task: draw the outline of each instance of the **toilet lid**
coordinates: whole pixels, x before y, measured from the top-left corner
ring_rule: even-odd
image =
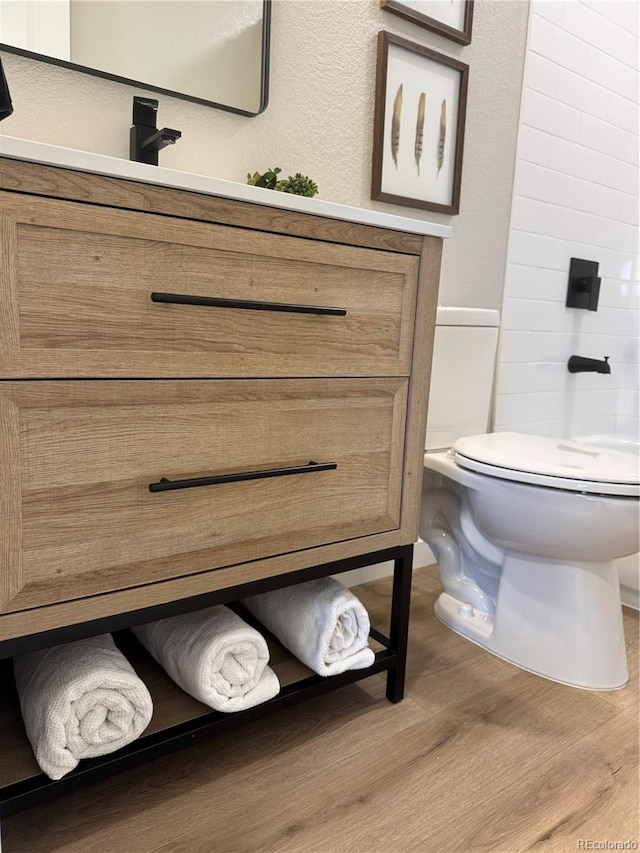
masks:
[[[464,468],[504,479],[561,489],[599,494],[635,497],[640,495],[639,459],[636,455],[567,439],[557,439],[506,432],[460,438],[452,447],[455,463]]]

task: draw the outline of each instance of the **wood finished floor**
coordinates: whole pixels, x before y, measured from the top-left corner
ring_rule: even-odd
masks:
[[[3,821],[3,853],[299,853],[516,853],[578,850],[578,840],[639,842],[638,721],[638,613],[624,609],[631,682],[623,692],[596,694],[557,685],[510,666],[442,627],[432,613],[439,587],[433,567],[414,573],[407,698],[395,707],[384,699],[384,676],[378,676],[249,725]],[[391,584],[385,579],[357,589],[375,624],[385,626]]]

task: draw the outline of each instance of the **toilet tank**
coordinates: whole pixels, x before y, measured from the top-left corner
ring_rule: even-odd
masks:
[[[425,449],[431,451],[449,448],[460,436],[485,434],[489,427],[498,336],[499,312],[494,310],[469,308],[438,307],[436,325],[429,400]]]

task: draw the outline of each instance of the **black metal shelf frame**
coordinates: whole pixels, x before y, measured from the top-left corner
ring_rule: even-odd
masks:
[[[386,697],[395,704],[404,696],[413,551],[412,544],[361,555],[172,602],[0,642],[0,659],[101,633],[112,632],[169,616],[236,600],[270,590],[391,560],[394,564],[389,637],[372,628],[371,637],[386,647],[377,653],[372,667],[361,670],[353,670],[331,677],[314,675],[284,687],[274,699],[242,712],[224,714],[214,711],[140,738],[114,753],[100,758],[83,760],[74,771],[56,782],[43,774],[0,788],[0,818],[21,811],[148,761],[171,753],[202,738],[229,730],[250,721],[265,717],[279,710],[381,672],[387,671]]]

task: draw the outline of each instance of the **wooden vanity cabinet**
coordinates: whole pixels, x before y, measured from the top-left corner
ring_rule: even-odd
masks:
[[[439,238],[20,161],[0,157],[0,472],[0,694],[0,817],[232,726],[381,671],[387,673],[387,697],[395,702],[403,697],[408,631],[412,545],[417,536],[427,402],[441,247]],[[25,735],[12,682],[10,656],[184,612],[386,560],[395,560],[389,636],[372,629],[373,666],[327,679],[311,673],[267,635],[273,665],[283,688],[276,698],[239,715],[219,714],[183,694],[128,633],[114,635],[153,695],[154,715],[149,729],[136,742],[108,757],[81,762],[74,772],[54,783],[40,773]]]
[[[0,221],[2,229],[0,343],[0,462],[5,475],[1,498],[0,641],[167,602],[364,553],[412,543],[416,538],[428,383],[441,243],[438,239],[0,158]],[[162,480],[201,482],[213,477],[224,481],[153,493],[148,487]],[[335,465],[319,471],[311,463]]]

